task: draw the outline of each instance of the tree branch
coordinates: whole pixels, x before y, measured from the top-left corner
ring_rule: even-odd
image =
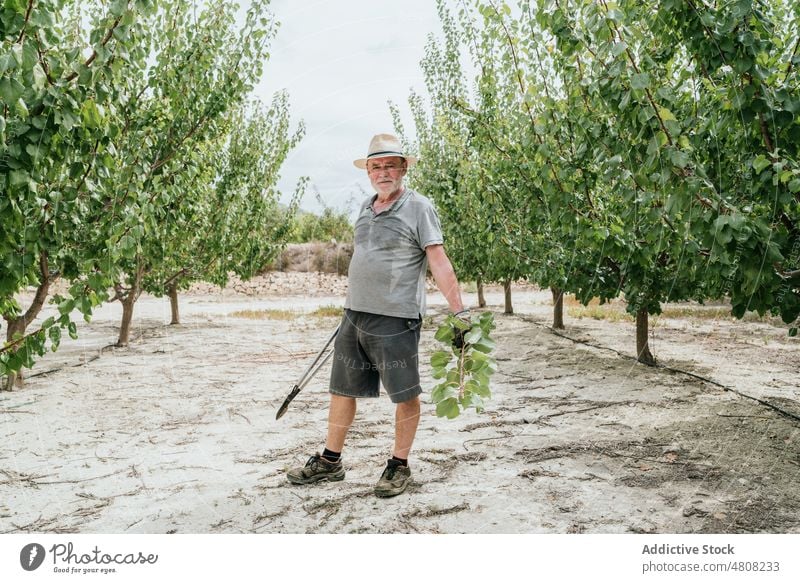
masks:
[[[182,276],[188,272],[188,268],[183,268],[163,282],[162,286],[167,287]]]
[[[38,34],[36,34],[34,36],[37,46],[37,52],[40,64],[46,76],[48,82],[51,86],[55,84],[55,80],[53,79],[49,69],[49,67],[45,59],[45,55],[41,49],[41,45]]]
[[[759,112],[758,114],[761,133],[764,140],[765,146],[770,154],[774,153],[774,148],[769,132],[768,127],[762,112]]]
[[[155,162],[150,169],[149,175],[172,159],[176,154],[185,141],[192,137],[202,125],[204,121],[208,118],[208,114],[203,114],[198,120],[188,133],[184,135],[172,149],[170,153],[163,158]]]
[[[101,41],[100,45],[104,47],[108,43],[112,36],[114,31],[119,24],[123,16],[119,16],[114,22],[107,32],[103,39]],[[97,57],[97,52],[95,49],[92,54],[84,63],[84,66],[89,67]],[[78,71],[73,72],[65,78],[67,82],[74,80],[78,75]]]
[[[58,278],[58,274],[54,276],[50,274],[49,267],[48,256],[46,251],[40,252],[40,260],[39,262],[42,279],[38,287],[31,305],[22,318],[24,325],[34,320],[40,311],[48,295],[50,285]]]
[[[644,88],[649,102],[667,139],[670,146],[674,145],[671,135],[665,126],[664,122],[650,90],[648,88]],[[624,50],[635,72],[639,74],[640,72],[629,47]],[[625,42],[616,24],[612,25],[607,22],[607,26],[611,32],[616,34],[620,42]],[[601,0],[607,14],[608,11],[608,7],[605,0]]]
[[[14,44],[19,44],[24,40],[26,28],[33,8],[34,0],[29,0],[25,15],[23,24],[19,35]]]
[[[800,37],[798,37],[788,63],[788,66],[784,78],[783,83],[785,84],[791,71],[794,57],[797,54],[798,48],[800,45]]]

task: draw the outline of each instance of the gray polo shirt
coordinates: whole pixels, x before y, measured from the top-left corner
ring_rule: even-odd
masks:
[[[354,253],[349,266],[349,286],[345,307],[353,310],[404,318],[416,318],[425,313],[425,279],[427,267],[426,246],[443,243],[440,221],[432,202],[412,189],[406,187],[404,192],[391,207],[376,215],[372,205],[377,195],[372,196],[362,204],[354,229]]]

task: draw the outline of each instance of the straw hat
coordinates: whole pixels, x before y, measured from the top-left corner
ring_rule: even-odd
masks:
[[[407,162],[408,167],[412,166],[417,162],[417,158],[413,156],[409,156],[403,153],[401,144],[399,140],[396,136],[389,134],[377,134],[372,139],[369,146],[366,158],[357,159],[353,162],[355,166],[361,169],[366,169],[366,165],[368,160],[372,159],[397,156],[404,158]]]

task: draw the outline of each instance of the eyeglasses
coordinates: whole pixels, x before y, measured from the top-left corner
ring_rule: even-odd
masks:
[[[368,168],[367,170],[370,174],[382,172],[384,170],[393,173],[400,170],[405,168],[405,166],[400,164],[394,163],[389,163],[384,165],[374,165]]]

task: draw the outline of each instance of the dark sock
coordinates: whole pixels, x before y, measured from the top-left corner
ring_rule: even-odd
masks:
[[[398,457],[393,455],[391,459],[391,461],[399,462],[396,464],[407,467],[408,467],[408,460],[399,458]]]
[[[334,452],[326,448],[325,448],[323,452],[322,457],[327,461],[334,463],[339,461],[341,457],[341,452]]]

